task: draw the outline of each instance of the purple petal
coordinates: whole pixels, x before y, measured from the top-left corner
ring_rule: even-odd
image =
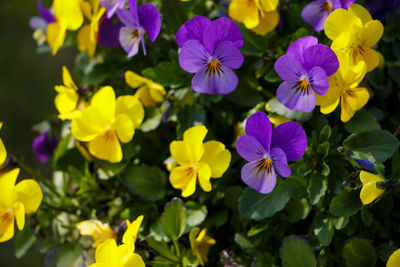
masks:
[[[286,157],[288,161],[296,161],[300,159],[304,154],[306,150],[307,146],[307,139],[306,134],[304,130],[301,125],[292,121],[290,121],[279,125],[273,129],[272,133],[271,148],[278,148],[282,149],[285,153]]]
[[[347,9],[356,1],[354,0],[340,0],[341,6],[341,8]]]
[[[107,17],[103,16],[100,21],[99,24],[99,29],[97,38],[100,45],[104,47],[114,48],[120,46],[119,37],[120,30],[123,25],[123,24],[118,21],[116,24],[113,23],[117,17],[115,14],[114,16],[109,19]]]
[[[135,29],[127,27],[123,27],[120,29],[119,40],[121,45],[128,54],[128,58],[132,57],[138,53],[139,46],[140,42],[141,37],[142,39],[142,34],[140,33],[139,37],[134,38],[133,36],[135,36],[135,31],[138,31],[138,29]]]
[[[285,55],[280,57],[276,62],[274,66],[275,70],[281,78],[285,81],[298,81],[299,77],[301,77],[301,75],[305,74],[305,71],[299,60],[297,56],[292,54],[288,54],[290,55]]]
[[[178,44],[179,47],[182,47],[186,41],[193,39],[197,40],[201,42],[202,42],[203,38],[203,34],[206,28],[211,22],[208,18],[201,16],[196,16],[191,19],[181,26],[176,35],[176,40]]]
[[[139,21],[138,14],[137,0],[128,0],[129,6],[129,10],[134,18],[136,18],[136,21]]]
[[[246,134],[255,137],[260,144],[262,144],[266,151],[269,152],[270,150],[270,143],[271,139],[272,127],[271,123],[268,117],[265,113],[261,112],[257,112],[249,117],[247,120],[245,128]]]
[[[153,42],[155,41],[160,31],[161,27],[161,22],[160,13],[158,10],[154,5],[150,4],[143,4],[143,5],[139,7],[138,12],[139,20],[141,25],[147,33],[148,37]]]
[[[115,13],[118,9],[123,9],[125,4],[125,0],[100,0],[101,5],[106,9],[107,14],[107,18],[111,18]]]
[[[297,89],[297,81],[291,81],[289,82],[285,81],[278,87],[276,95],[278,101],[287,107],[292,110],[296,109],[305,112],[311,112],[315,108],[316,102],[316,98],[313,90],[311,88],[305,92]]]
[[[139,24],[135,17],[134,17],[130,11],[123,9],[118,9],[116,12],[119,18],[124,25],[129,27],[132,28],[138,28]]]
[[[313,67],[309,72],[310,80],[312,80],[311,86],[314,91],[319,95],[323,95],[328,91],[329,87],[329,82],[326,74],[324,70],[320,67]]]
[[[54,16],[49,9],[44,8],[44,6],[42,4],[41,0],[38,0],[38,4],[37,5],[39,13],[48,24],[56,21]]]
[[[195,73],[205,66],[210,55],[203,45],[197,40],[188,40],[184,45],[181,50],[179,54],[179,62],[181,67],[186,71],[191,73]]]
[[[203,44],[212,55],[215,48],[219,42],[226,41],[230,41],[234,43],[238,48],[242,47],[243,43],[243,39],[241,34],[240,29],[232,20],[228,18],[222,17],[211,22],[206,28],[203,34]]]
[[[267,194],[273,191],[276,184],[276,177],[274,169],[272,167],[270,172],[263,171],[259,169],[259,161],[254,161],[248,163],[244,165],[241,171],[241,177],[244,183],[248,185],[250,188],[254,189],[263,194]]]
[[[303,57],[304,51],[309,47],[318,44],[318,40],[316,37],[312,36],[305,36],[293,42],[289,47],[287,51],[287,54],[292,54],[297,56],[301,64],[303,65],[304,62]]]
[[[32,147],[34,152],[41,163],[47,162],[48,158],[52,156],[57,146],[59,140],[55,137],[51,137],[49,132],[45,131],[40,135],[33,140]]]
[[[324,29],[324,25],[327,18],[331,13],[333,11],[330,11],[324,8],[325,3],[329,2],[331,1],[325,0],[317,0],[310,3],[302,10],[301,14],[303,18],[309,25],[313,27],[315,31],[319,32]]]
[[[322,67],[325,71],[327,76],[330,76],[337,72],[339,65],[338,59],[334,51],[330,47],[321,44],[317,44],[306,49],[303,54],[304,62],[304,67],[307,71],[316,66]]]
[[[229,41],[223,41],[225,42],[220,42],[215,50],[214,55],[214,57],[221,60],[221,64],[222,64],[227,67],[234,69],[240,68],[240,67],[243,63],[244,59],[243,55],[234,43]]]
[[[260,144],[255,137],[248,135],[244,135],[240,137],[236,143],[236,149],[239,155],[247,161],[257,161],[262,160],[267,153],[267,152],[263,145]]]
[[[192,80],[192,87],[194,91],[201,93],[212,94],[216,93],[221,94],[228,94],[232,92],[236,88],[238,83],[238,79],[236,75],[232,70],[228,68],[223,65],[220,66],[221,72],[219,73],[207,73],[207,65],[200,70],[195,75]]]
[[[41,17],[37,16],[30,18],[30,27],[34,30],[36,30],[40,28],[44,33],[46,32],[47,24],[45,20]]]
[[[276,147],[271,149],[271,157],[273,164],[275,170],[283,177],[289,177],[291,173],[291,171],[289,167],[287,162],[287,158],[285,152],[280,148]]]

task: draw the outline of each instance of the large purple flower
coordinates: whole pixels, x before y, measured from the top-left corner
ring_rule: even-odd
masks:
[[[279,173],[282,177],[290,177],[291,171],[288,165],[288,161],[297,161],[303,156],[307,147],[307,140],[305,132],[299,124],[291,121],[281,124],[273,129],[269,119],[265,113],[258,112],[248,118],[245,129],[246,135],[241,136],[236,143],[236,149],[240,156],[249,162],[244,165],[241,171],[241,177],[244,183],[261,193],[266,194],[272,192],[276,184],[276,175],[275,171]]]
[[[126,0],[100,0],[101,5],[106,9],[107,14],[107,18],[111,18],[115,13],[118,9],[123,9],[125,4]]]
[[[52,156],[56,148],[59,141],[57,137],[51,137],[50,131],[46,131],[42,133],[42,134],[35,138],[32,145],[34,153],[35,153],[38,159],[41,163],[45,163],[48,159],[48,158]]]
[[[46,33],[47,25],[51,23],[56,21],[54,16],[49,9],[44,8],[41,1],[42,0],[38,0],[37,6],[40,16],[36,16],[31,18],[30,23],[31,28],[34,30],[41,29],[43,34],[45,34]]]
[[[150,40],[150,41],[154,42],[159,34],[161,27],[161,22],[160,13],[154,5],[150,4],[145,4],[137,8],[137,0],[129,0],[129,6],[130,10],[120,9],[117,10],[117,14],[121,21],[125,26],[120,29],[119,40],[121,45],[128,54],[128,58],[132,57],[138,53],[139,43],[143,44],[142,45],[144,56],[146,53],[144,42],[144,30],[145,30]]]
[[[315,0],[310,3],[303,9],[301,14],[303,18],[309,25],[313,27],[315,31],[319,32],[323,30],[325,22],[329,15],[336,9],[342,8],[346,9],[356,1],[354,0]]]
[[[196,73],[192,80],[192,87],[196,92],[210,94],[227,94],[233,91],[237,87],[238,79],[236,75],[231,69],[238,69],[242,64],[244,59],[239,49],[243,45],[243,41],[239,27],[230,18],[220,18],[211,22],[208,18],[197,16],[186,22],[178,31],[176,38],[181,51],[179,55],[179,62],[181,67],[186,71],[192,73]]]
[[[314,108],[316,104],[316,98],[314,92],[320,95],[324,95],[328,91],[329,87],[328,76],[332,75],[337,71],[339,64],[336,54],[327,46],[318,43],[318,39],[312,36],[306,36],[292,43],[289,47],[286,55],[279,58],[275,64],[275,69],[278,74],[284,81],[277,89],[277,100],[291,110],[296,109],[306,112],[311,112]]]

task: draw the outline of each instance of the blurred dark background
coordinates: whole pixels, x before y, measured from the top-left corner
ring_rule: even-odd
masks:
[[[61,84],[62,64],[72,69],[74,56],[76,52],[74,48],[62,49],[54,58],[50,53],[38,54],[36,43],[32,37],[33,32],[29,26],[29,21],[32,16],[38,15],[36,0],[0,0],[0,23],[1,27],[0,42],[0,119],[4,123],[0,135],[8,150],[24,158],[26,162],[38,168],[44,173],[49,173],[50,163],[41,165],[32,151],[32,140],[37,134],[31,129],[33,125],[55,116],[56,112],[53,101],[55,95],[54,85]],[[31,266],[43,266],[44,255],[40,253],[37,245],[30,249],[25,257],[18,259],[13,255],[15,238],[5,243],[0,243],[0,266],[8,267]],[[51,0],[41,0],[47,8],[51,5]],[[28,174],[21,173],[19,178],[29,178]]]

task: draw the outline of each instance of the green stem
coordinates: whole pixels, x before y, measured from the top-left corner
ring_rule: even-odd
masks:
[[[173,241],[173,244],[178,257],[181,258],[179,244],[177,240],[175,239],[171,240]],[[181,266],[180,264],[179,266]]]
[[[61,195],[57,190],[53,184],[45,177],[39,173],[31,167],[21,159],[19,157],[12,153],[9,153],[9,156],[17,162],[21,168],[34,177],[40,182],[55,195],[58,197],[61,197]]]

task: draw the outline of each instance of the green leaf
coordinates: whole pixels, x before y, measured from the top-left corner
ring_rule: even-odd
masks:
[[[360,209],[362,205],[362,204],[359,197],[359,191],[350,190],[344,189],[336,196],[332,199],[330,206],[330,210],[331,214],[332,214],[339,217],[342,216],[352,216],[356,214]]]
[[[177,117],[180,124],[179,127],[179,131],[183,134],[184,131],[194,125],[200,124],[204,124],[206,117],[206,113],[204,109],[199,105],[198,106],[197,104],[192,106],[186,105],[178,111]]]
[[[179,0],[163,0],[162,3],[161,12],[166,23],[166,24],[172,32],[174,35],[182,25],[188,20],[186,11],[182,4]]]
[[[371,130],[379,130],[380,126],[375,117],[370,113],[364,109],[360,109],[362,110],[357,111],[353,117],[350,121],[344,124],[344,128],[351,133],[359,133]]]
[[[171,61],[167,62],[161,62],[158,66],[151,68],[147,68],[142,71],[142,75],[161,85],[175,88],[184,84],[186,80],[185,73],[176,61]]]
[[[252,251],[255,247],[255,244],[254,246],[253,242],[243,235],[239,233],[236,233],[234,239],[236,243],[237,244],[244,250],[248,252]]]
[[[197,203],[193,201],[189,201],[186,203],[187,217],[187,227],[190,229],[202,223],[205,219],[207,215],[207,207],[204,205]]]
[[[56,246],[47,253],[44,263],[44,267],[51,267],[55,266],[60,267],[75,267],[82,266],[83,256],[82,250],[79,244],[70,244],[65,244]]]
[[[125,164],[121,162],[119,163],[112,163],[105,161],[98,160],[99,170],[98,168],[97,173],[100,179],[106,180],[112,177],[114,177],[123,171],[125,167]]]
[[[157,241],[153,238],[149,237],[151,238],[146,238],[147,243],[148,241],[149,246],[156,250],[159,254],[168,259],[172,261],[179,262],[179,257],[175,255],[164,241]]]
[[[325,194],[328,187],[328,181],[327,177],[323,176],[319,176],[314,174],[311,177],[309,184],[307,188],[307,191],[310,203],[313,205],[317,204],[320,200]]]
[[[399,146],[399,142],[397,138],[393,136],[390,132],[386,131],[378,130],[371,130],[369,131],[350,135],[343,143],[343,147],[347,150],[354,152],[354,157],[360,159],[367,159],[374,163],[381,163],[392,156]]]
[[[177,198],[175,198],[170,202],[165,205],[164,212],[161,217],[161,221],[162,229],[168,238],[175,240],[179,238],[183,233],[185,229],[187,220],[187,214],[186,209],[182,200]]]
[[[280,191],[279,188],[275,188],[273,192],[269,194],[262,194],[250,188],[246,188],[243,193],[239,200],[239,211],[242,216],[248,219],[259,220],[266,218],[271,217],[275,214],[283,209],[290,198],[289,194],[286,192]]]
[[[329,140],[332,133],[332,128],[328,125],[326,125],[321,131],[319,136],[319,140],[320,142],[324,142]]]
[[[161,122],[162,118],[162,114],[159,108],[146,108],[146,118],[139,128],[141,130],[144,132],[148,132],[153,130],[157,128]]]
[[[292,223],[300,221],[306,218],[311,210],[311,206],[305,198],[300,199],[296,198],[292,198],[294,199],[291,199],[287,205],[286,204],[285,210],[288,215],[288,216],[287,220]]]
[[[316,261],[315,256],[313,252],[310,247],[304,240],[297,236],[289,236],[284,239],[283,244],[281,251],[282,267],[316,267]]]
[[[349,222],[349,217],[347,217],[343,216],[343,217],[334,218],[333,217],[332,222],[336,230],[340,230],[345,228]]]
[[[343,257],[345,260],[346,266],[351,267],[371,267],[375,266],[377,259],[375,248],[366,240],[358,238],[353,238],[347,242],[344,246],[343,251]]]
[[[142,164],[143,165],[132,165],[127,168],[124,174],[124,180],[126,184],[128,189],[133,193],[140,196],[146,200],[155,201],[160,199],[164,197],[166,193],[167,187],[167,178],[165,172],[159,168],[155,166],[150,166]]]
[[[315,223],[314,234],[318,239],[324,246],[328,246],[331,242],[335,231],[332,222],[329,217],[325,217],[321,215],[322,216],[318,216]]]
[[[17,234],[14,240],[15,252],[15,257],[19,259],[23,257],[36,241],[36,238],[32,231],[30,227],[24,227],[24,228],[21,232]]]
[[[270,112],[273,113],[277,113],[275,114],[281,115],[296,121],[305,121],[311,118],[312,114],[313,113],[306,113],[299,110],[291,110],[289,109],[285,106],[278,102],[276,98],[272,98],[268,103],[268,107],[270,108]]]
[[[258,255],[255,257],[251,266],[254,267],[275,267],[278,265],[275,265],[275,259],[272,255],[272,254],[267,252],[265,253]]]
[[[400,179],[400,155],[399,151],[396,151],[391,161],[392,172],[391,175],[393,179]]]

